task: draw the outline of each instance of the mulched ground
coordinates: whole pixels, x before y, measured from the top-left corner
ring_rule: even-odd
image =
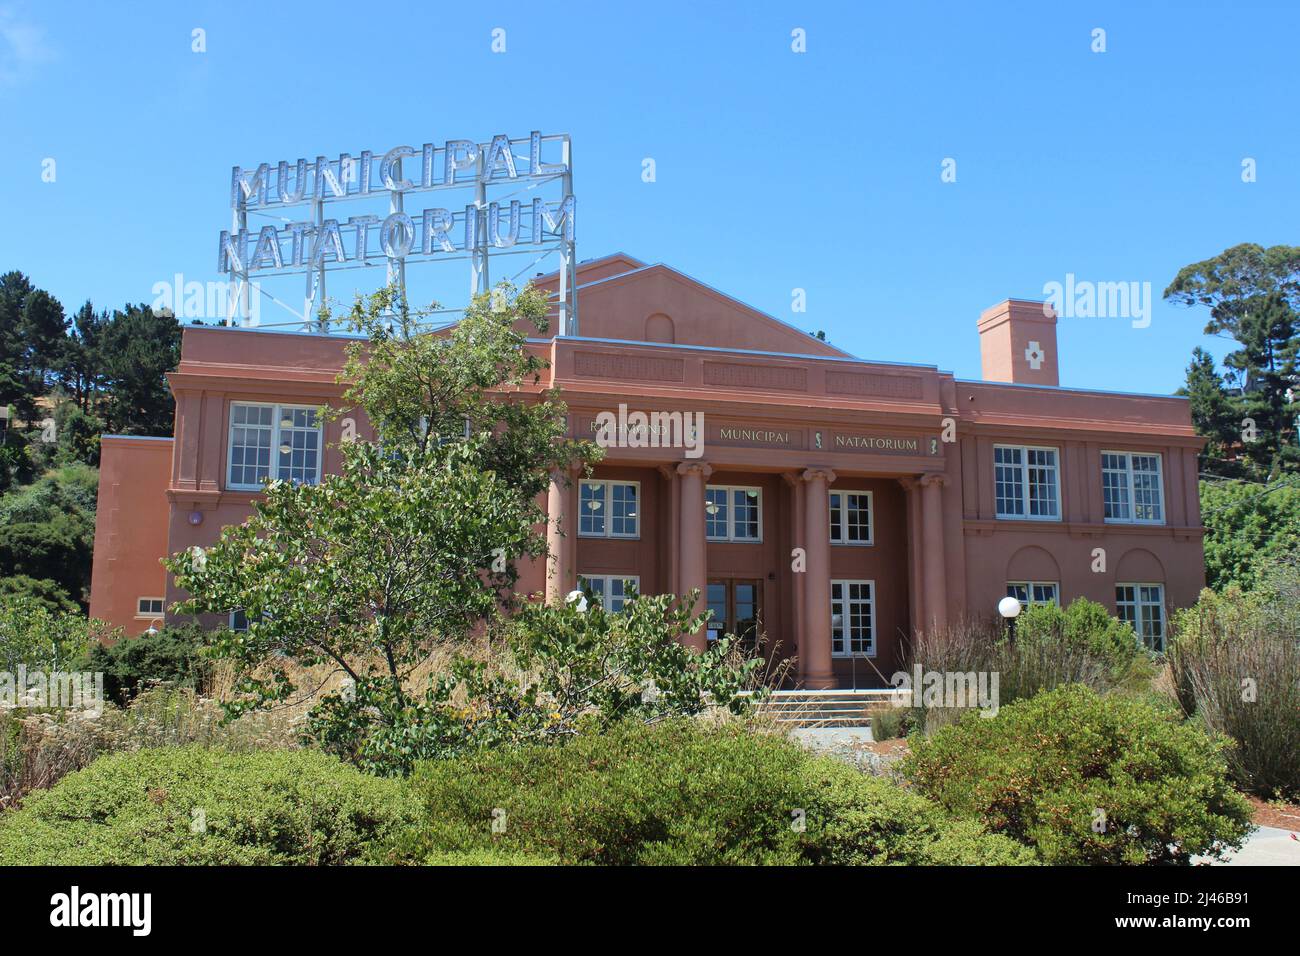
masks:
[[[888,757],[899,756],[905,756],[908,750],[906,740],[902,738],[896,738],[877,742],[863,742],[857,746],[874,753]]]
[[[1295,831],[1300,831],[1300,804],[1292,804],[1277,802],[1266,802],[1255,797],[1247,796],[1254,809],[1252,820],[1256,825],[1275,827]]]

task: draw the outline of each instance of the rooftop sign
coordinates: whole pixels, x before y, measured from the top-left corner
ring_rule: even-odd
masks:
[[[404,291],[406,263],[467,258],[471,264],[471,294],[488,290],[488,255],[528,253],[536,258],[551,251],[561,252],[560,285],[561,330],[576,332],[576,310],[572,306],[576,204],[572,189],[571,149],[568,134],[548,135],[535,131],[520,140],[497,134],[486,144],[460,139],[420,147],[396,146],[381,153],[367,150],[330,159],[283,161],[232,169],[230,195],[233,225],[219,236],[218,270],[239,283],[239,300],[246,316],[250,282],[263,276],[306,275],[307,285],[303,316],[308,323],[323,301],[325,273],[342,269],[387,266],[389,283]],[[407,196],[429,194],[427,205],[407,209]],[[508,193],[491,198],[498,187],[511,187]],[[229,321],[239,308],[232,299]],[[387,209],[373,207],[386,198]],[[250,226],[250,216],[265,221]]]

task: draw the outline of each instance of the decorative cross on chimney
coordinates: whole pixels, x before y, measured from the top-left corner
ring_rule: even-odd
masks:
[[[1048,303],[1010,299],[983,311],[978,324],[980,337],[983,380],[1035,385],[1059,386],[1056,325],[1057,316]]]

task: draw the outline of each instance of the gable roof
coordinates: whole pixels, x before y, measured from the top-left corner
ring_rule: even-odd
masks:
[[[621,252],[578,264],[579,333],[582,337],[667,343],[759,351],[842,357],[853,356],[775,317],[753,307],[663,263],[646,264]],[[553,294],[558,289],[557,271],[534,278],[534,285]]]

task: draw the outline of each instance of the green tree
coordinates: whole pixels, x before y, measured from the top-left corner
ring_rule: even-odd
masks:
[[[1233,584],[1246,591],[1254,589],[1259,582],[1261,573],[1277,561],[1300,552],[1300,480],[1293,476],[1284,476],[1269,484],[1228,480],[1200,482],[1202,522],[1206,529],[1204,541],[1207,586],[1219,592]]]
[[[1188,397],[1193,424],[1197,433],[1208,440],[1199,457],[1199,468],[1202,473],[1230,477],[1242,477],[1247,471],[1247,463],[1237,460],[1236,450],[1240,445],[1243,413],[1226,388],[1212,356],[1198,346],[1193,353],[1193,359],[1187,370],[1186,386],[1178,392]]]
[[[95,469],[78,463],[48,473],[33,484],[12,490],[0,498],[0,582],[9,582],[0,592],[35,594],[51,606],[66,607],[66,602],[86,603],[89,590],[98,476]]]
[[[1183,267],[1163,294],[1166,299],[1190,306],[1207,306],[1211,312],[1204,333],[1232,338],[1239,347],[1224,359],[1230,384],[1241,389],[1236,404],[1245,434],[1258,433],[1256,438],[1243,441],[1241,454],[1253,476],[1272,476],[1300,469],[1300,449],[1296,443],[1296,409],[1287,399],[1287,390],[1297,388],[1297,354],[1300,350],[1300,316],[1300,247],[1276,246],[1266,248],[1248,243],[1237,245],[1212,258]]]
[[[440,644],[461,642],[511,601],[520,559],[545,556],[544,515],[536,502],[552,471],[595,457],[595,446],[566,439],[567,415],[564,403],[536,388],[544,365],[530,352],[515,322],[546,328],[545,295],[528,288],[516,295],[478,296],[454,330],[436,338],[420,331],[421,314],[389,311],[394,298],[388,290],[356,303],[348,322],[367,333],[367,343],[352,350],[343,379],[350,383],[345,395],[375,423],[381,443],[345,442],[341,471],[313,486],[271,482],[248,522],[224,530],[217,544],[205,552],[177,554],[166,563],[190,598],[177,609],[184,614],[222,614],[240,607],[250,621],[247,633],[216,632],[214,654],[235,661],[242,699],[230,705],[231,713],[287,697],[295,691],[285,664],[331,664],[348,676],[351,696],[388,732],[398,735],[411,714],[412,676]]]
[[[109,431],[122,434],[164,436],[172,434],[174,422],[174,402],[165,375],[175,368],[180,358],[181,329],[174,316],[156,312],[144,305],[129,305],[116,312],[102,333],[102,371],[109,392],[103,415]]]
[[[31,669],[68,670],[87,653],[92,642],[92,626],[82,615],[54,613],[40,602],[27,597],[0,596],[0,670],[14,673],[21,664]]]
[[[9,428],[0,427],[0,494],[20,486],[30,483],[35,475],[35,468],[33,458],[29,452],[30,436],[10,424]]]
[[[65,339],[59,366],[59,379],[64,389],[77,403],[78,409],[90,415],[95,411],[103,383],[103,344],[104,334],[111,320],[107,312],[96,312],[88,299],[73,317],[71,332]]]
[[[55,582],[73,599],[85,604],[88,599],[88,574],[93,548],[93,525],[88,529],[83,521],[67,514],[56,514],[40,522],[21,522],[0,527],[0,575],[21,575]]]
[[[14,405],[17,416],[26,421],[34,417],[35,412],[25,373],[25,358],[23,348],[23,326],[24,304],[33,287],[26,276],[16,270],[0,275],[0,405]]]
[[[63,400],[56,403],[54,415],[57,436],[54,460],[58,466],[80,463],[98,467],[100,440],[104,427],[103,422],[93,414],[82,410],[74,400]]]
[[[37,289],[28,294],[24,300],[20,330],[23,355],[22,365],[31,395],[37,397],[46,395],[54,379],[54,373],[61,361],[68,324],[62,305],[47,292]]]
[[[20,599],[29,600],[42,607],[51,614],[66,614],[70,615],[82,613],[82,608],[68,596],[67,591],[55,581],[48,579],[36,579],[23,574],[10,574],[0,578],[0,602],[10,601]]]

